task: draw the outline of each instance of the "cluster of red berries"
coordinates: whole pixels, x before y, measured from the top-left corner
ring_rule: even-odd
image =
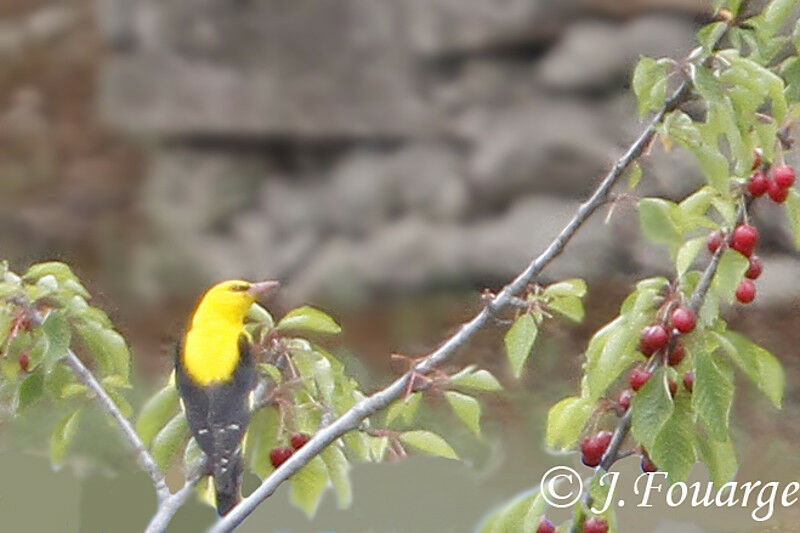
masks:
[[[304,433],[296,433],[291,435],[290,440],[291,446],[286,446],[273,448],[270,453],[270,461],[274,468],[277,468],[285,462],[292,456],[294,452],[298,450],[306,444],[310,440],[310,436]]]
[[[754,173],[751,177],[748,183],[748,191],[755,197],[760,197],[767,193],[771,200],[779,204],[785,202],[789,194],[789,190],[794,184],[796,177],[794,169],[791,166],[785,165],[772,168],[771,176],[761,171]],[[761,166],[758,156],[756,159],[757,164],[755,168]]]
[[[749,267],[745,274],[745,278],[741,281],[736,290],[736,297],[739,302],[745,304],[751,303],[755,299],[756,293],[756,287],[754,281],[763,273],[763,263],[760,258],[753,253],[759,241],[759,233],[756,227],[746,224],[741,224],[734,230],[730,247],[749,259]],[[720,232],[713,232],[708,239],[708,248],[711,253],[715,253],[726,239]]]

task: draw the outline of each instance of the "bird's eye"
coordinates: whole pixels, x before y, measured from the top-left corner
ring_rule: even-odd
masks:
[[[249,285],[245,284],[234,284],[229,288],[233,291],[238,292],[242,292],[246,291],[250,288]]]

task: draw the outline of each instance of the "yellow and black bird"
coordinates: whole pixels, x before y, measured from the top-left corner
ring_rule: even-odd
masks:
[[[194,313],[189,329],[176,351],[176,368],[177,384],[183,403],[190,428],[200,447],[208,457],[210,470],[214,478],[218,514],[223,515],[238,503],[243,470],[241,454],[242,441],[250,419],[249,398],[257,379],[255,363],[250,350],[251,340],[244,328],[244,322],[249,309],[259,297],[272,293],[280,284],[275,281],[252,283],[236,279],[217,284],[206,292]]]

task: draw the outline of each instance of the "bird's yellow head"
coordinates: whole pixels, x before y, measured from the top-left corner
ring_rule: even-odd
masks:
[[[228,280],[217,284],[206,292],[196,310],[193,321],[213,319],[224,319],[239,323],[243,322],[248,311],[254,302],[260,297],[273,293],[280,286],[278,281],[266,281],[254,283],[240,280]]]

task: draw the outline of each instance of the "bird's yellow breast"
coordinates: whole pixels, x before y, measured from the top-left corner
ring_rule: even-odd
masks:
[[[239,338],[242,333],[242,324],[220,322],[216,324],[195,325],[187,332],[183,356],[184,368],[191,378],[199,384],[205,386],[230,381],[240,360],[239,347]]]

